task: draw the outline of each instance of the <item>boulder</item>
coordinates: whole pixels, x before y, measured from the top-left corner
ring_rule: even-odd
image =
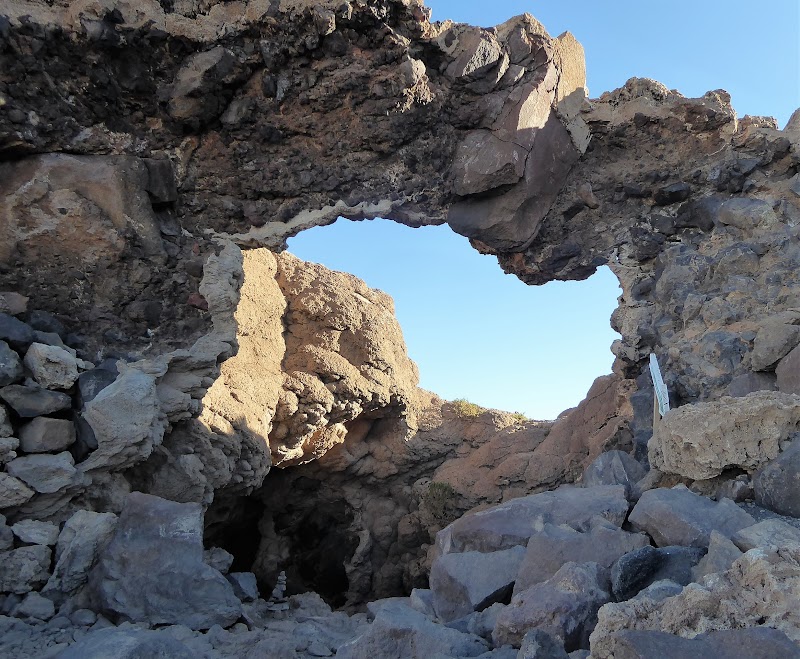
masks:
[[[800,395],[800,345],[786,355],[780,362],[775,369],[775,373],[777,380],[777,389],[783,393]]]
[[[9,418],[7,410],[4,405],[0,404],[0,438],[7,438],[13,436],[13,427]]]
[[[11,528],[13,533],[21,543],[51,546],[56,544],[59,534],[58,526],[50,522],[39,521],[35,520],[23,520],[14,524]]]
[[[775,373],[758,373],[748,372],[734,377],[728,386],[726,394],[733,397],[743,397],[757,391],[774,391],[778,389]],[[789,393],[800,393],[800,392],[786,392]]]
[[[512,142],[503,141],[496,137],[489,131],[482,130],[473,132],[466,136],[458,148],[453,165],[454,181],[454,191],[459,195],[477,194],[501,186],[515,183],[521,179],[524,173],[528,152]]]
[[[710,533],[715,530],[728,537],[741,529],[755,524],[755,519],[728,499],[722,499],[718,503],[689,491],[685,486],[680,485],[673,488],[659,488],[644,492],[629,517],[629,521],[635,529],[648,533],[659,547],[674,545],[689,546],[708,548]]]
[[[514,582],[525,552],[523,547],[517,546],[509,549],[488,553],[472,551],[441,555],[433,561],[430,574],[430,588],[433,593],[433,603],[436,614],[441,620],[448,622],[484,609],[495,602],[508,601]]]
[[[564,486],[556,490],[518,498],[493,507],[465,515],[440,531],[436,538],[436,546],[441,553],[472,551],[490,552],[526,544],[532,535],[543,528],[544,523],[566,524],[576,529],[588,528],[593,517],[602,517],[619,527],[625,519],[628,509],[624,486],[603,486],[591,488],[579,488]]]
[[[0,593],[7,593],[24,594],[41,587],[48,580],[51,561],[51,548],[41,545],[21,547],[7,552],[0,552]]]
[[[10,348],[5,341],[0,341],[0,386],[4,386],[15,383],[22,379],[23,375],[23,371],[22,362],[16,352]]]
[[[241,614],[241,605],[228,581],[218,572],[203,563],[203,515],[201,505],[192,503],[177,503],[134,491],[127,497],[111,542],[101,551],[99,559],[89,578],[91,597],[105,614],[138,622],[147,622],[151,624],[181,624],[193,629],[207,629],[217,624],[225,627],[234,623]]]
[[[568,527],[545,524],[543,530],[531,536],[514,587],[515,594],[550,578],[567,562],[584,563],[593,562],[604,568],[609,568],[622,556],[638,548],[649,546],[650,542],[648,537],[642,534],[629,533],[612,527],[596,526],[584,533],[578,532]]]
[[[684,586],[676,582],[669,579],[655,581],[635,595],[634,599],[648,599],[658,601],[674,596],[682,592]]]
[[[708,552],[697,564],[692,570],[692,581],[699,582],[707,575],[725,571],[729,569],[733,563],[741,557],[742,553],[730,539],[716,531],[712,531],[708,548]]]
[[[597,612],[601,606],[610,600],[607,572],[595,563],[567,563],[550,579],[514,595],[510,603],[499,615],[493,634],[493,640],[496,646],[508,644],[519,648],[525,635],[532,629],[541,629],[560,639],[567,651],[589,647],[588,640],[597,619]]]
[[[566,652],[561,641],[555,638],[550,634],[543,630],[539,629],[534,629],[527,632],[523,638],[521,646],[517,655],[517,659],[569,659],[570,655]]]
[[[9,474],[14,477],[19,479],[35,491],[44,494],[52,494],[64,489],[72,484],[77,472],[74,466],[74,459],[68,451],[53,455],[49,454],[36,454],[17,458],[9,462],[6,467]]]
[[[148,457],[155,446],[161,443],[166,424],[166,420],[159,406],[154,376],[130,368],[115,379],[114,383],[103,389],[87,404],[82,416],[93,430],[97,447],[81,465],[85,471],[102,468],[121,468],[130,466]]]
[[[800,427],[800,397],[777,392],[759,391],[743,397],[734,398],[726,396],[715,401],[684,406],[668,411],[657,428],[648,446],[650,464],[663,472],[674,473],[697,481],[717,477],[726,469],[737,467],[751,472],[778,456],[780,444]]]
[[[759,328],[755,338],[751,355],[751,366],[754,371],[765,371],[773,369],[779,361],[800,343],[800,327],[775,321],[766,324]]]
[[[797,606],[797,594],[800,587],[800,545],[785,545],[782,549],[751,550],[746,553],[727,571],[704,580],[703,584],[692,583],[685,587],[680,594],[658,601],[647,599],[636,599],[614,604],[606,604],[599,612],[598,623],[591,637],[592,656],[604,659],[615,657],[612,635],[621,630],[651,630],[691,637],[711,629],[766,627],[779,629],[796,642],[800,639],[800,610]]]
[[[779,549],[788,545],[800,544],[800,529],[779,519],[768,519],[743,529],[733,535],[732,540],[735,545],[744,552],[758,548],[770,548]]]
[[[339,647],[336,653],[337,659],[362,659],[366,657],[373,659],[394,659],[401,657],[412,659],[423,659],[436,656],[461,657],[476,657],[486,652],[488,648],[486,642],[477,636],[463,633],[445,626],[434,623],[424,615],[407,606],[396,605],[378,612],[373,622],[363,634]]]
[[[33,490],[26,486],[24,482],[4,472],[0,472],[0,509],[2,509],[19,506],[25,503],[34,497],[35,493]]]
[[[62,392],[51,391],[34,385],[10,385],[0,389],[0,396],[20,417],[29,418],[48,414],[70,408],[72,403],[70,396]]]
[[[38,453],[62,451],[74,443],[76,438],[75,425],[69,420],[44,417],[37,417],[19,428],[20,448],[27,453]]]
[[[256,577],[253,573],[247,572],[237,572],[228,574],[226,578],[233,587],[234,593],[241,601],[245,602],[257,600],[259,596],[259,590],[257,584]]]
[[[611,588],[616,601],[622,601],[632,598],[643,589],[657,582],[668,580],[684,586],[692,581],[692,570],[705,554],[705,549],[696,547],[669,547],[655,548],[651,546],[646,546],[623,555],[613,566],[611,572]]]
[[[86,510],[78,510],[66,521],[58,537],[55,552],[56,563],[52,575],[47,582],[43,592],[70,595],[86,584],[90,570],[94,567],[99,553],[109,542],[117,523],[117,516],[112,513],[99,513]]]
[[[600,485],[623,485],[629,493],[631,488],[646,475],[646,469],[627,452],[616,450],[601,453],[586,469],[583,474],[582,482],[585,487],[592,487]]]
[[[38,384],[47,389],[69,389],[78,378],[78,359],[64,348],[40,343],[32,343],[26,353],[23,362],[33,378]]]
[[[15,350],[20,351],[24,351],[34,341],[33,329],[27,324],[5,313],[0,312],[0,339],[8,344]]]
[[[207,565],[223,574],[227,574],[234,560],[234,556],[223,549],[217,547],[213,547],[203,552],[203,560]]]
[[[91,630],[76,643],[68,647],[58,655],[59,659],[143,659],[147,658],[160,659],[196,659],[198,655],[183,643],[171,636],[162,632],[140,629],[133,627],[123,629],[111,628]]]
[[[409,597],[409,605],[415,610],[423,614],[432,619],[436,618],[433,601],[433,592],[429,589],[413,588]]]
[[[778,657],[789,659],[800,657],[800,649],[781,631],[762,627],[758,628],[715,631],[692,638],[684,638],[677,635],[659,631],[627,630],[618,631],[610,638],[604,655],[592,655],[604,657],[612,656],[618,659],[652,659],[658,657],[667,657],[671,659],[696,659],[700,658],[739,659],[772,659]]]
[[[81,408],[96,397],[98,393],[113,383],[119,374],[116,365],[116,360],[105,360],[99,366],[93,369],[85,371],[79,375],[77,382],[80,404]]]
[[[12,612],[15,617],[26,619],[32,619],[42,621],[50,620],[55,614],[55,607],[53,601],[37,593],[33,592],[27,594],[24,598],[21,603],[16,606]]]
[[[764,466],[754,475],[753,484],[755,499],[756,503],[777,513],[794,517],[800,517],[800,434],[798,434],[788,447],[775,459]]]

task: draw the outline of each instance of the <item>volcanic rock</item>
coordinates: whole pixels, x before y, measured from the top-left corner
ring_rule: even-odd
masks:
[[[68,420],[43,417],[37,417],[19,428],[20,448],[27,453],[57,452],[67,448],[75,442],[76,433],[74,424]]]
[[[71,399],[66,393],[52,391],[35,386],[24,385],[10,385],[0,389],[0,396],[20,417],[29,418],[52,413],[69,408],[71,404]]]
[[[686,547],[672,546],[657,548],[648,545],[632,551],[619,558],[614,564],[611,570],[611,591],[618,602],[630,599],[642,590],[657,582],[666,580],[684,586],[693,581],[693,569],[706,553],[706,549],[695,547]]]
[[[57,346],[48,345],[33,342],[27,351],[23,362],[35,381],[44,388],[53,389],[69,389],[78,378],[78,359],[66,350]]]
[[[7,552],[0,552],[0,592],[23,594],[39,588],[46,582],[49,575],[51,556],[51,548],[41,545],[21,547]]]
[[[23,373],[22,363],[17,353],[9,347],[5,341],[0,341],[0,386],[12,384],[22,379]]]

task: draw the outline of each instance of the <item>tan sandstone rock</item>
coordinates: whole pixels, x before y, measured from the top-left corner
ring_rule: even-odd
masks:
[[[663,472],[674,473],[697,480],[713,478],[732,466],[752,471],[778,456],[782,444],[800,424],[800,396],[762,391],[738,398],[724,397],[717,401],[685,406],[671,410],[665,415],[649,445],[650,464]]]

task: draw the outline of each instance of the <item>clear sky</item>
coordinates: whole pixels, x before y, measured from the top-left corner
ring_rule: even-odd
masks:
[[[484,406],[522,412],[532,418],[547,419],[580,402],[595,377],[609,372],[613,358],[609,348],[616,335],[608,325],[619,291],[616,280],[606,267],[586,282],[554,282],[541,287],[529,287],[501,271],[494,257],[478,255],[464,238],[443,227],[412,229],[387,221],[355,222],[340,220],[333,225],[309,230],[290,240],[288,249],[299,257],[352,273],[393,296],[410,355],[420,367],[421,385],[448,399],[465,398]],[[734,0],[715,0],[655,2],[624,0],[509,0],[483,1],[427,0],[435,20],[449,19],[489,27],[526,11],[537,17],[554,37],[569,29],[586,48],[589,90],[592,97],[617,87],[633,76],[654,78],[690,97],[721,87],[730,92],[737,113],[773,115],[782,127],[800,103],[800,2],[796,0],[763,0],[757,3]]]

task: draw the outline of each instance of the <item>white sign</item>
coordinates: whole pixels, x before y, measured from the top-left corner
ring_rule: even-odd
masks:
[[[651,376],[653,381],[655,394],[657,398],[660,415],[663,417],[670,408],[669,403],[669,396],[667,388],[663,380],[655,354],[650,353],[649,363]]]

